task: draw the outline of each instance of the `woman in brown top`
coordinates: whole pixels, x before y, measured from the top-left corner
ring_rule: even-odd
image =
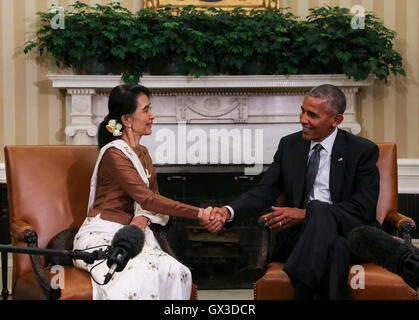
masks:
[[[74,248],[84,250],[95,246],[110,244],[116,232],[126,225],[134,224],[144,231],[145,237],[144,246],[140,254],[130,260],[123,271],[114,274],[109,283],[103,285],[103,279],[109,268],[104,263],[93,266],[77,260],[74,261],[77,266],[92,273],[93,299],[189,299],[191,291],[191,275],[188,268],[163,251],[150,228],[150,223],[165,225],[171,216],[193,219],[200,219],[201,224],[208,224],[211,208],[204,209],[178,202],[159,195],[155,172],[150,155],[144,146],[139,145],[141,137],[152,133],[152,124],[155,117],[151,110],[148,88],[137,85],[122,85],[116,87],[111,91],[108,104],[109,114],[99,126],[98,140],[100,152],[93,176],[87,217],[75,238]]]

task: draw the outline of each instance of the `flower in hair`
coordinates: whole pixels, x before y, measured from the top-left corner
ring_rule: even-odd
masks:
[[[121,128],[122,130],[122,125],[115,120],[116,119],[112,119],[110,120],[109,121],[107,126],[106,124],[106,128],[111,134],[112,132],[113,136],[117,137],[122,135]]]

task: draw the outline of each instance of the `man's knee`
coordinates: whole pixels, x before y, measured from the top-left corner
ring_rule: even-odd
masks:
[[[304,224],[319,225],[323,227],[337,227],[338,222],[337,222],[332,205],[328,203],[319,201],[317,200],[310,201],[307,207],[306,214]]]
[[[310,219],[314,217],[321,217],[324,219],[325,215],[333,215],[333,205],[332,205],[328,203],[317,200],[314,200],[309,202],[307,207],[306,214],[306,218]]]

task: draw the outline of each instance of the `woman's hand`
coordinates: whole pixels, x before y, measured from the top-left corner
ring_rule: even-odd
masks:
[[[199,209],[198,218],[201,225],[206,224],[211,220],[212,220],[211,215],[212,207],[207,207],[206,209],[200,208]]]
[[[209,207],[204,210],[203,218],[200,221],[200,225],[206,228],[209,232],[214,233],[220,231],[230,214],[226,208],[216,208]],[[210,216],[207,218],[205,218],[205,213],[206,213]],[[227,210],[225,214],[223,210]]]
[[[212,207],[207,207],[206,209],[200,208],[199,211],[198,215],[199,223],[200,225],[205,227],[211,223],[214,219],[214,218],[211,214],[211,213],[213,209]]]
[[[135,226],[139,227],[144,233],[149,220],[147,217],[143,216],[136,216],[138,217],[134,217],[130,224],[133,225],[137,225]]]

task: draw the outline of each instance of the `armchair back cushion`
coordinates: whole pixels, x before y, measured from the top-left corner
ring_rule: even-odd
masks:
[[[377,164],[380,174],[380,190],[376,213],[377,219],[380,224],[382,224],[387,216],[390,212],[397,212],[398,206],[398,184],[397,161],[397,155],[396,144],[392,143],[378,143],[379,151],[379,156]]]
[[[10,215],[10,224],[22,222],[30,226],[37,232],[39,248],[45,248],[53,237],[65,229],[76,227],[80,227],[87,214],[87,208],[90,186],[90,180],[98,154],[98,146],[5,146],[6,169]],[[29,296],[33,298],[37,297],[37,292],[29,295],[28,286],[16,282],[29,276],[32,270],[28,254],[15,254],[13,261],[13,294],[14,298]],[[88,273],[81,270],[74,270],[74,273],[85,273],[90,285],[90,279]],[[14,245],[26,245],[15,240],[11,240]],[[62,290],[63,297],[66,290]],[[78,278],[84,276],[78,274]]]

